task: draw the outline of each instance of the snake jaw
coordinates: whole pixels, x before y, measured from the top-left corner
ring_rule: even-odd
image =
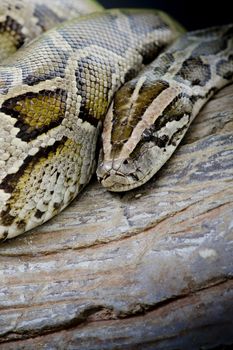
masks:
[[[134,188],[139,186],[140,179],[135,170],[136,170],[134,166],[129,164],[127,160],[114,159],[111,161],[103,161],[99,162],[97,171],[97,175],[98,179],[102,186],[106,188],[110,191],[118,192],[130,190]]]

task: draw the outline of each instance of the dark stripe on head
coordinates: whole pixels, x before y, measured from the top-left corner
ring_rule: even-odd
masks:
[[[154,127],[154,131],[157,131],[166,125],[168,122],[177,121],[181,120],[184,115],[191,115],[193,107],[193,103],[189,95],[188,95],[184,93],[180,93],[179,95],[175,97],[173,101],[167,106],[163,112],[163,113],[155,122],[153,126]]]
[[[158,136],[158,131],[165,127],[167,123],[174,121],[180,121],[184,116],[188,116],[190,121],[190,118],[193,106],[193,102],[189,96],[185,94],[181,93],[167,106],[162,115],[158,117],[153,125],[149,128],[144,131],[142,137],[141,142],[153,142],[157,147],[163,148],[167,145],[175,143],[176,138],[175,134],[177,134],[177,139],[181,129],[184,130],[185,126],[180,129],[178,129],[176,133],[170,138],[165,134],[159,137]]]
[[[180,140],[184,135],[187,130],[187,127],[189,123],[190,119],[189,118],[186,124],[187,125],[182,126],[182,127],[177,129],[177,130],[172,136],[169,140],[168,145],[174,145],[172,146],[176,147]]]
[[[139,92],[136,100],[129,103],[140,79],[136,78],[123,86],[115,95],[113,107],[113,125],[111,139],[113,146],[113,153],[116,147],[120,148],[125,142],[127,142],[136,126],[141,119],[146,110],[157,96],[170,85],[162,80],[155,83],[148,78],[139,89]]]

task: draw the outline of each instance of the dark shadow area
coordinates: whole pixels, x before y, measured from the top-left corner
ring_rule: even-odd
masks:
[[[178,0],[174,1],[168,0],[153,0],[155,1],[146,0],[142,1],[138,0],[130,0],[126,1],[120,0],[102,0],[98,2],[103,4],[106,8],[123,7],[157,8],[167,12],[184,25],[188,30],[192,30],[201,28],[205,28],[211,26],[224,24],[231,23],[233,19],[231,7],[231,2],[224,0],[219,2],[211,1],[184,1]]]

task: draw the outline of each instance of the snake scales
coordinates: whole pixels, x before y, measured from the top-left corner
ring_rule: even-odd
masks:
[[[146,182],[168,159],[177,147],[192,121],[206,101],[220,88],[232,81],[233,75],[233,25],[211,28],[181,35],[183,30],[174,20],[162,12],[145,10],[104,10],[96,3],[89,1],[53,0],[47,5],[45,0],[8,0],[0,3],[0,53],[2,61],[0,68],[0,240],[11,238],[45,222],[66,207],[88,182],[96,168],[96,145],[104,120],[103,147],[100,153],[97,175],[103,185],[114,192],[128,190]],[[97,12],[60,24],[68,18],[93,11]],[[158,58],[149,64],[159,54]]]

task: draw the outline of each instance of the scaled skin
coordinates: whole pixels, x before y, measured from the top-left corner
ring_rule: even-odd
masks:
[[[7,59],[0,69],[0,238],[5,239],[13,237],[45,222],[65,208],[88,183],[96,168],[96,144],[102,124],[115,92],[128,80],[142,69],[144,63],[149,61],[168,43],[173,41],[180,34],[176,29],[176,24],[172,25],[171,19],[157,11],[141,10],[119,10],[115,9],[96,13],[66,23],[45,33]]]
[[[202,107],[215,92],[233,81],[233,24],[194,32],[186,34],[140,73],[138,77],[127,83],[116,93],[104,123],[103,142],[103,149],[100,156],[97,174],[102,185],[111,191],[127,191],[142,185],[147,181],[165,164],[177,147],[188,129],[190,124]]]

